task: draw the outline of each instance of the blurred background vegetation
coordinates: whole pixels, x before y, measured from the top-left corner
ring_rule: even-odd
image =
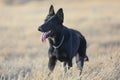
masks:
[[[47,67],[48,61],[48,57],[47,53],[48,47],[48,42],[44,43],[41,42],[40,38],[41,34],[37,29],[39,25],[43,24],[45,18],[48,13],[50,5],[53,4],[55,8],[55,13],[59,8],[63,7],[65,19],[63,24],[69,28],[73,28],[76,29],[82,33],[85,37],[87,41],[88,46],[87,49],[87,53],[89,57],[90,61],[86,63],[85,62],[84,68],[81,79],[84,80],[119,80],[120,78],[120,0],[0,0],[0,80],[77,80],[78,78],[78,71],[75,62],[74,58],[73,61],[73,67],[64,77],[64,71],[60,62],[58,61],[57,65],[53,73],[49,78],[46,74],[49,72]]]

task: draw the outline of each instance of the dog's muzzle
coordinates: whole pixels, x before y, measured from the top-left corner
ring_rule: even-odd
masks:
[[[43,31],[41,27],[40,28],[39,26],[38,31]]]

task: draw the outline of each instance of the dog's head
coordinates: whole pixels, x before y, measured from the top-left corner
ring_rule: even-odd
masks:
[[[63,9],[61,8],[58,10],[56,14],[55,14],[53,5],[52,4],[49,10],[49,13],[46,18],[44,24],[43,24],[40,26],[39,26],[38,30],[42,32],[43,32],[42,37],[42,41],[44,41],[49,37],[53,37],[57,34],[59,34],[62,30],[62,26],[64,18]]]

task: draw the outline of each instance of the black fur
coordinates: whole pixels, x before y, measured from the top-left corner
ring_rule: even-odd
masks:
[[[44,24],[43,24],[40,26],[39,26],[38,30],[42,32],[46,32],[51,31],[47,36],[46,38],[48,38],[50,46],[49,50],[48,51],[49,57],[49,61],[48,66],[51,72],[54,70],[55,65],[57,61],[58,60],[62,62],[64,62],[64,66],[65,68],[67,63],[68,67],[68,70],[71,66],[72,68],[72,60],[74,56],[76,57],[76,61],[79,71],[80,69],[80,74],[81,74],[84,63],[84,59],[88,60],[88,57],[86,55],[86,44],[87,44],[85,39],[83,35],[78,31],[73,29],[67,28],[67,27],[63,25],[64,20],[64,16],[63,9],[61,8],[58,10],[56,14],[55,15],[54,9],[55,8],[51,5],[48,16],[46,18]],[[59,47],[55,48],[55,46],[57,46],[60,45]],[[63,43],[62,41],[63,38]],[[64,35],[64,39],[63,37]]]

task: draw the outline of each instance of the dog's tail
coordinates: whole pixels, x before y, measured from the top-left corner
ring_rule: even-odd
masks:
[[[87,55],[86,55],[84,59],[84,61],[89,61],[89,59]]]

